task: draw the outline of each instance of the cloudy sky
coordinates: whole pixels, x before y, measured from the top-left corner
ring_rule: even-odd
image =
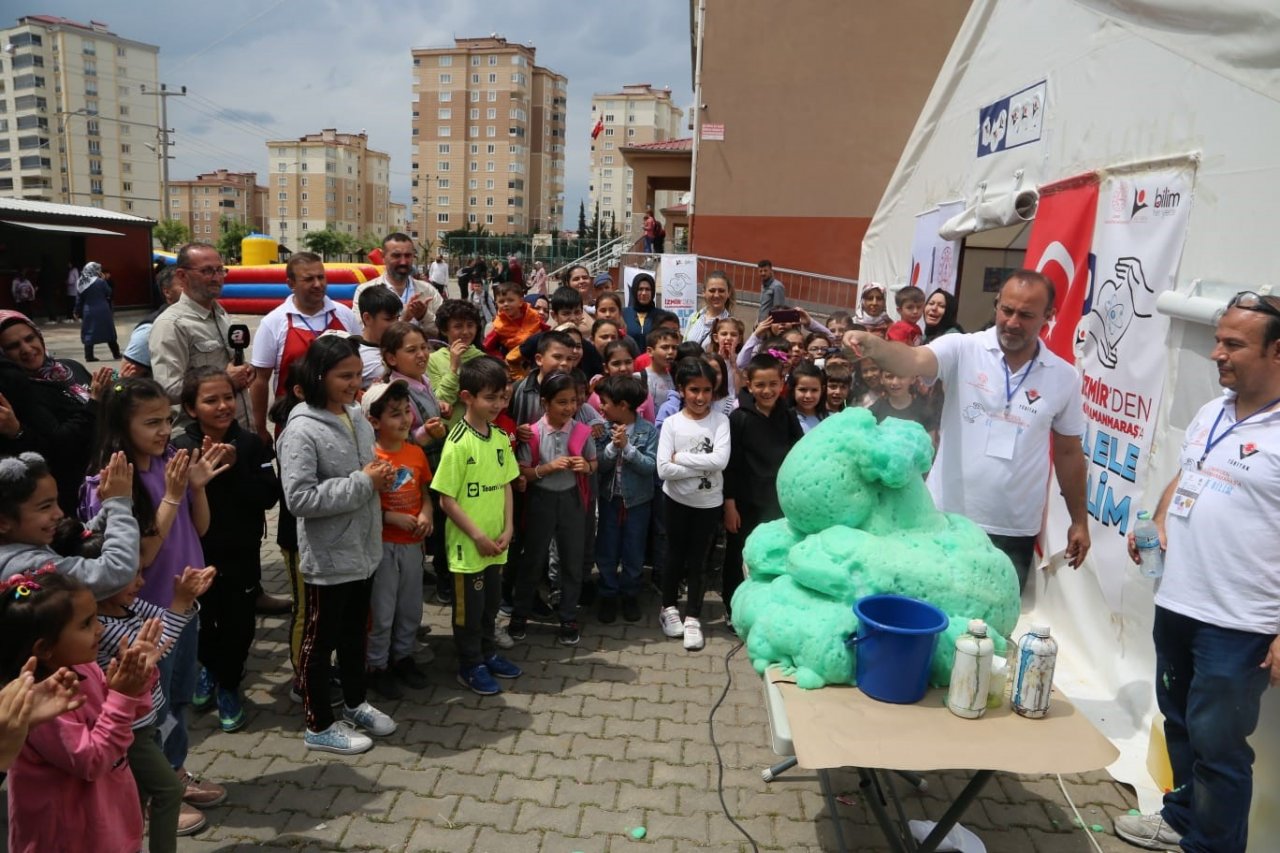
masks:
[[[615,90],[625,83],[650,82],[656,87],[671,86],[675,102],[686,111],[692,100],[688,0],[631,3],[582,0],[373,0],[170,0],[162,5],[129,0],[49,0],[20,13],[52,14],[87,23],[90,18],[106,22],[117,35],[160,46],[160,79],[171,88],[186,85],[189,96],[169,99],[169,125],[175,129],[171,178],[185,180],[212,169],[267,172],[265,139],[296,137],[328,127],[350,132],[367,131],[371,147],[391,154],[393,200],[409,203],[411,48],[449,45],[454,38],[497,34],[537,46],[537,62],[569,77],[565,210],[573,226],[579,201],[587,197],[591,93]]]

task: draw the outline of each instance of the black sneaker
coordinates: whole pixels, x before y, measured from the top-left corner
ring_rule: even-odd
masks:
[[[633,596],[622,596],[622,612],[623,618],[626,622],[633,623],[640,621],[642,617],[639,603],[637,597]]]
[[[372,691],[381,697],[390,700],[397,700],[403,698],[404,694],[396,675],[388,668],[369,670],[367,678],[368,684]]]
[[[613,596],[600,598],[598,610],[598,621],[603,624],[611,624],[615,622],[617,617],[618,601],[617,597]]]
[[[561,645],[570,646],[576,646],[580,640],[580,632],[578,623],[574,621],[563,621],[560,625],[557,640]]]
[[[437,603],[445,605],[452,605],[454,597],[452,586],[448,585],[437,586],[434,598]]]
[[[394,663],[391,668],[397,678],[406,686],[415,690],[425,689],[428,685],[428,680],[413,658],[407,657]]]
[[[518,616],[512,616],[509,621],[507,627],[507,634],[513,640],[524,640],[527,634],[527,618]]]

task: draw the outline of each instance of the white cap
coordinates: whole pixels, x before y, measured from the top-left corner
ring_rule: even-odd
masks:
[[[1050,636],[1050,627],[1045,624],[1031,624],[1029,627],[1029,631],[1034,634],[1041,637],[1046,637]]]
[[[371,385],[364,393],[361,399],[361,406],[363,413],[367,416],[371,415],[371,410],[374,404],[386,394],[393,386],[400,385],[408,387],[407,382],[403,379],[397,379],[390,382],[381,382]]]
[[[985,621],[981,619],[971,619],[968,624],[968,633],[977,636],[986,636],[988,631]]]

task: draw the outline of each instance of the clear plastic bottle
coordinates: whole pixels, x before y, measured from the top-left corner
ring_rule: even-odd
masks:
[[[1044,717],[1050,708],[1053,676],[1056,663],[1057,643],[1050,635],[1050,628],[1046,625],[1039,624],[1030,626],[1030,630],[1018,642],[1016,662],[1011,704],[1016,713],[1025,717],[1036,719]]]
[[[1135,541],[1139,556],[1139,570],[1143,576],[1154,579],[1162,576],[1164,568],[1164,552],[1160,545],[1159,530],[1149,511],[1138,512],[1138,520],[1134,528]]]
[[[956,639],[955,657],[946,704],[952,713],[964,718],[975,719],[982,717],[986,712],[990,683],[994,645],[989,637],[986,623],[980,619],[974,619],[969,622],[967,631]]]

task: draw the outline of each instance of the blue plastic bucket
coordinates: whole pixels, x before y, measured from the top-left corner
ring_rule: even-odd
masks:
[[[940,633],[948,627],[949,619],[941,610],[922,600],[893,594],[882,594],[861,598],[852,607],[859,622],[857,634],[846,641],[855,650],[857,686],[871,698],[890,703],[907,704],[918,702],[926,693],[930,666]]]

